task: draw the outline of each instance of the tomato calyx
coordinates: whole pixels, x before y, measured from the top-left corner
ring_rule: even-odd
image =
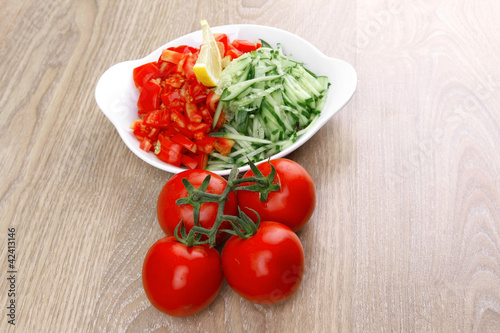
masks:
[[[259,198],[261,202],[267,201],[270,192],[277,191],[281,188],[279,183],[275,182],[276,174],[276,170],[273,165],[268,176],[264,176],[260,170],[249,160],[249,165],[255,176],[253,177],[246,178],[247,181],[253,182],[253,184],[238,187],[237,190],[243,190],[250,191],[259,192]]]
[[[271,163],[271,171],[267,177],[263,175],[251,161],[249,161],[250,166],[254,172],[255,176],[238,180],[238,167],[232,169],[227,181],[227,186],[221,194],[208,193],[207,190],[211,178],[210,174],[205,177],[200,186],[196,189],[185,177],[181,180],[188,193],[186,197],[180,198],[176,200],[176,205],[191,205],[193,208],[193,217],[194,225],[188,233],[182,220],[177,225],[173,234],[179,242],[188,246],[192,246],[208,244],[212,247],[216,245],[216,237],[218,233],[223,232],[245,239],[254,235],[257,231],[260,221],[259,215],[255,210],[250,209],[257,217],[256,223],[239,208],[238,216],[228,215],[224,215],[224,207],[230,193],[236,190],[252,191],[259,192],[260,198],[266,200],[270,192],[280,190],[280,185],[275,182],[276,170]],[[209,229],[202,227],[199,222],[201,207],[204,203],[210,203],[218,203],[217,217],[213,226]],[[231,223],[232,229],[223,229],[219,230],[219,228],[224,221]]]
[[[257,218],[257,222],[253,222],[253,220],[240,209],[238,208],[239,213],[239,217],[232,216],[228,215],[223,216],[224,220],[229,222],[233,228],[232,230],[225,229],[221,230],[231,235],[235,235],[243,239],[249,238],[257,233],[258,228],[260,224],[260,216],[255,210],[248,208],[256,214]]]
[[[215,194],[209,193],[206,192],[211,179],[211,175],[209,173],[205,178],[197,190],[186,178],[182,178],[182,182],[188,192],[188,196],[183,198],[178,199],[176,202],[177,205],[187,204],[191,204],[193,206],[194,222],[196,226],[199,221],[199,215],[202,204],[206,202],[219,202],[220,196]]]

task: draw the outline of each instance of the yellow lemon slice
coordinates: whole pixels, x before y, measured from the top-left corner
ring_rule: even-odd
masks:
[[[204,85],[208,87],[213,87],[217,86],[222,69],[220,52],[214,37],[206,20],[202,20],[201,22],[203,38],[203,45],[201,46],[198,58],[193,68],[195,74],[198,80]]]

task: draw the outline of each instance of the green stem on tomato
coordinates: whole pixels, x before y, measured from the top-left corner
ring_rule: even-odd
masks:
[[[260,222],[260,218],[257,212],[252,210],[258,218],[258,222],[254,223],[250,218],[239,209],[239,216],[224,215],[225,204],[231,192],[238,190],[254,191],[259,192],[261,202],[267,200],[269,193],[280,189],[280,185],[274,182],[276,172],[274,166],[271,165],[271,172],[267,177],[263,175],[253,163],[249,161],[252,170],[255,176],[246,178],[238,179],[238,170],[235,166],[229,175],[226,188],[220,195],[206,192],[211,176],[207,175],[197,190],[185,177],[182,181],[188,193],[187,197],[178,199],[175,203],[179,205],[188,204],[193,206],[194,225],[188,234],[186,230],[182,219],[175,229],[174,234],[178,241],[188,246],[204,244],[208,243],[211,247],[215,246],[218,232],[227,232],[234,235],[235,234],[241,238],[246,238],[250,237],[256,233]],[[213,226],[209,229],[199,226],[199,216],[202,204],[208,202],[218,202],[218,207],[217,216]],[[218,230],[224,221],[229,221],[234,230]],[[202,235],[206,235],[209,240],[201,240]],[[240,186],[245,183],[251,185]]]

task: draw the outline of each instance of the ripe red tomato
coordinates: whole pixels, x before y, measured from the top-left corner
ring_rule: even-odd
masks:
[[[294,294],[299,287],[303,277],[304,267],[304,254],[302,245],[297,235],[289,228],[281,223],[271,222],[261,222],[257,233],[246,240],[233,235],[226,243],[222,253],[222,266],[225,279],[234,291],[244,298],[252,302],[262,304],[274,304],[287,299]]]
[[[205,245],[189,247],[177,241],[173,235],[159,240],[153,244],[147,253],[143,264],[142,275],[142,280],[145,292],[152,305],[160,311],[169,315],[177,317],[184,317],[196,314],[211,304],[216,297],[222,285],[223,277],[220,256],[216,249]]]
[[[173,235],[177,225],[182,219],[186,228],[186,232],[190,231],[194,224],[193,206],[188,204],[180,205],[175,204],[177,199],[187,197],[188,192],[181,180],[185,177],[195,188],[199,188],[206,176],[210,174],[211,178],[207,191],[208,193],[221,194],[227,186],[227,181],[218,175],[205,170],[196,170],[187,170],[177,174],[170,178],[164,186],[158,197],[157,210],[157,214],[159,223],[164,232],[168,235]],[[219,204],[214,202],[210,202],[201,204],[199,219],[200,226],[209,229],[214,225],[216,219]],[[233,215],[237,215],[238,211],[236,197],[234,192],[229,194],[228,199],[225,204],[224,210],[224,214]],[[226,238],[227,234],[220,232],[217,236],[217,244]],[[230,222],[222,222],[220,229],[231,229]]]
[[[250,209],[255,210],[260,216],[261,220],[267,220],[279,222],[286,225],[296,232],[304,226],[310,219],[314,211],[316,203],[316,195],[314,182],[309,174],[302,166],[295,162],[288,159],[278,159],[269,161],[276,169],[275,182],[279,183],[281,187],[279,191],[270,192],[268,199],[264,202],[260,202],[259,193],[241,190],[237,192],[237,196],[240,207],[246,214],[256,221],[256,216]],[[266,161],[257,166],[264,176],[270,175],[271,167]],[[242,178],[254,176],[253,172],[250,169]]]

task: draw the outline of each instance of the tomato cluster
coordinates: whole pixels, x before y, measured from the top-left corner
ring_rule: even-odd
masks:
[[[227,180],[206,170],[188,170],[170,178],[159,195],[157,210],[159,222],[167,237],[158,241],[149,249],[143,264],[143,283],[146,294],[154,306],[161,311],[172,316],[189,316],[202,310],[214,300],[220,290],[224,277],[231,288],[242,297],[252,302],[262,304],[273,304],[286,300],[296,292],[300,285],[304,272],[304,251],[299,238],[295,232],[305,225],[313,213],[316,201],[314,184],[308,172],[297,163],[287,159],[277,159],[255,166],[241,178],[237,179],[237,169]],[[242,208],[253,213],[252,217],[243,213]],[[221,256],[215,247],[218,243],[222,248]],[[300,204],[296,203],[298,195],[302,197]],[[288,209],[289,213],[283,216],[283,209]],[[275,201],[280,201],[281,205],[271,204]],[[228,233],[233,235],[227,240]],[[260,221],[260,214],[265,217]],[[225,244],[220,243],[226,238]]]
[[[164,50],[158,60],[136,67],[133,71],[133,81],[140,92],[137,104],[139,118],[130,125],[134,135],[140,142],[140,148],[148,152],[152,150],[160,160],[175,166],[183,165],[189,169],[203,169],[207,166],[208,156],[214,149],[223,155],[228,155],[234,144],[233,140],[222,138],[216,138],[208,136],[211,131],[217,131],[225,121],[223,113],[213,127],[213,119],[220,96],[199,82],[194,72],[193,67],[197,61],[200,49],[183,45],[176,47],[171,47]],[[261,45],[242,40],[235,40],[230,44],[226,34],[215,35],[222,56],[234,59],[247,52],[257,49]]]

